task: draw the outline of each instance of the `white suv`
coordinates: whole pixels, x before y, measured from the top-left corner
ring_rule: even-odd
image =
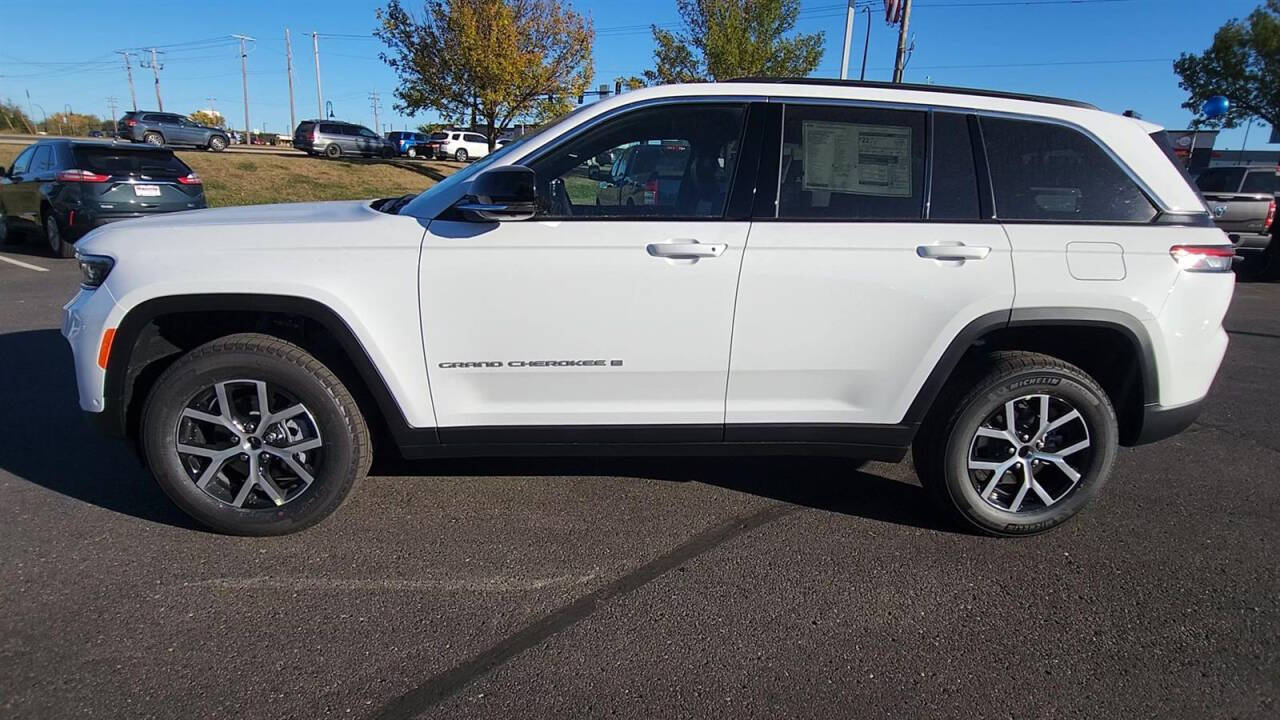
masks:
[[[304,528],[334,511],[368,467],[374,446],[409,457],[571,454],[832,454],[894,461],[910,451],[928,492],[964,523],[990,534],[1023,535],[1051,529],[1081,509],[1106,481],[1119,446],[1155,441],[1192,423],[1228,345],[1221,323],[1233,293],[1232,248],[1168,153],[1161,128],[1075,102],[979,91],[866,83],[743,81],[644,89],[586,106],[416,195],[398,199],[214,209],[108,225],[78,243],[85,287],[67,306],[63,331],[73,347],[81,407],[113,432],[135,438],[164,491],[198,520],[225,533],[276,534]],[[592,164],[638,145],[657,147],[655,162],[614,173]],[[608,204],[609,183],[627,183]]]
[[[451,159],[461,162],[483,158],[490,153],[487,139],[482,135],[477,133],[464,131],[443,131],[438,134],[446,136],[440,139],[436,152],[439,159]]]

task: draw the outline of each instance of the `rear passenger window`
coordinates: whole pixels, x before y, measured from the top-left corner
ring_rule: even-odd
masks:
[[[326,134],[341,134],[338,126],[331,124],[320,124],[320,132]]]
[[[53,169],[53,154],[51,146],[45,145],[37,146],[36,152],[31,164],[30,172],[36,173],[43,172]]]
[[[1074,129],[1048,123],[983,117],[981,121],[995,196],[997,217],[1007,220],[1109,222],[1150,222],[1157,211],[1136,184],[1096,142]]]
[[[980,217],[978,183],[968,121],[965,116],[951,113],[935,113],[933,120],[933,164],[930,197],[929,218],[936,220],[974,220]]]
[[[788,105],[785,110],[778,213],[780,218],[801,219],[920,220],[923,213],[924,137],[925,113],[865,108]]]

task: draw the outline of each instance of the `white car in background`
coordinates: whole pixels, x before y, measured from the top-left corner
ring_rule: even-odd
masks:
[[[443,159],[452,159],[462,163],[487,156],[490,151],[487,139],[481,134],[472,132],[451,130],[441,134],[447,134],[447,138],[442,139],[437,147],[437,157]]]

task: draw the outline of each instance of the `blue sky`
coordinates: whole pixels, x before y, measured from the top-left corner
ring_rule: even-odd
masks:
[[[393,110],[396,78],[377,56],[382,45],[369,37],[378,2],[311,0],[302,4],[224,0],[214,4],[187,3],[149,14],[135,4],[107,6],[100,2],[0,2],[0,96],[26,104],[26,93],[49,114],[65,108],[107,115],[107,96],[114,95],[122,108],[129,104],[128,86],[118,49],[163,46],[161,85],[166,109],[185,112],[213,105],[241,127],[243,114],[238,49],[230,34],[255,36],[248,58],[250,119],[255,128],[284,132],[289,121],[283,33],[289,27],[293,36],[295,100],[298,119],[316,116],[317,102],[310,32],[320,32],[322,89],[339,117],[372,125],[369,92],[382,94],[381,121],[399,128],[434,119],[429,115],[407,118]],[[906,74],[906,80],[1058,95],[1085,100],[1111,111],[1135,109],[1148,119],[1171,128],[1185,128],[1189,119],[1170,63],[1181,51],[1202,51],[1223,21],[1248,14],[1261,0],[1087,0],[1075,3],[1052,0],[916,0],[911,25],[916,47]],[[653,60],[648,23],[673,24],[678,20],[674,0],[623,1],[573,0],[572,5],[593,18],[597,31],[594,59],[597,84],[643,71]],[[827,51],[815,75],[837,76],[845,16],[841,0],[803,0],[797,30],[826,32]],[[867,78],[889,79],[897,31],[883,23],[882,12],[872,12]],[[133,64],[139,107],[155,106],[151,71]],[[866,17],[859,13],[855,28],[851,76],[857,76]],[[1239,148],[1245,134],[1242,129],[1224,132],[1217,147]],[[1267,148],[1268,129],[1254,126],[1247,147]]]

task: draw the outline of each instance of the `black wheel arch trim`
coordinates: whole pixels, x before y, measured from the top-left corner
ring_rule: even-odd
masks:
[[[298,315],[319,323],[337,342],[360,377],[394,440],[403,452],[412,452],[415,447],[438,445],[439,437],[436,428],[418,428],[410,426],[381,373],[351,329],[338,313],[319,301],[298,296],[258,294],[204,294],[167,296],[144,301],[128,311],[117,327],[107,364],[104,391],[104,410],[95,422],[99,427],[114,435],[124,436],[127,432],[128,410],[133,383],[137,376],[137,369],[132,366],[131,359],[140,338],[153,321],[162,316],[185,312],[244,311]]]
[[[918,392],[902,421],[905,424],[922,423],[940,392],[969,349],[990,333],[1005,328],[1050,326],[1099,327],[1117,331],[1131,344],[1138,359],[1144,406],[1157,403],[1159,396],[1158,379],[1154,350],[1149,334],[1137,318],[1122,311],[1097,308],[1057,307],[1034,307],[998,311],[985,314],[970,322],[953,339]]]

